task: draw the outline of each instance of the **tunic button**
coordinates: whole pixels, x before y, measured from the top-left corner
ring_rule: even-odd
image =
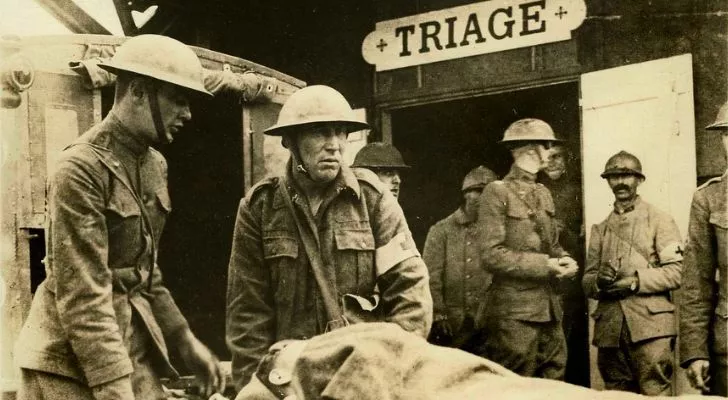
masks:
[[[467,244],[465,245],[471,245],[471,242],[469,241],[465,243]]]
[[[470,276],[472,275],[468,274],[467,273],[466,278],[470,279],[472,277]]]
[[[268,378],[270,383],[277,385],[283,385],[289,383],[291,380],[291,376],[290,372],[277,368],[270,371]]]
[[[472,260],[472,258],[468,258],[467,257],[466,262],[471,262]]]

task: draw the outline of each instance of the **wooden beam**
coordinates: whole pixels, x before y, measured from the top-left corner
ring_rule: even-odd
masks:
[[[87,13],[72,0],[36,0],[39,4],[71,31],[80,34],[96,34],[111,35],[111,32],[109,31]]]
[[[138,29],[133,19],[131,12],[132,10],[130,9],[128,0],[113,0],[114,5],[116,9],[118,18],[119,18],[121,25],[123,31],[126,36],[134,36],[138,34]]]

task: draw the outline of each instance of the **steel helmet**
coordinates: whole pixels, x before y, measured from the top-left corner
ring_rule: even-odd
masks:
[[[495,173],[489,169],[481,165],[473,169],[464,177],[462,185],[462,192],[473,189],[482,189],[488,184],[498,179]]]
[[[556,138],[554,132],[549,124],[541,120],[533,118],[525,118],[513,122],[506,130],[500,143],[516,142],[521,141],[546,141],[561,142],[561,140]]]
[[[112,58],[99,64],[100,67],[112,73],[117,74],[122,71],[129,72],[153,78],[209,95],[213,95],[204,88],[203,77],[203,69],[199,59],[193,50],[183,43],[169,37],[158,35],[147,34],[133,37],[129,39],[120,46]]]
[[[642,172],[642,166],[640,160],[632,154],[625,151],[621,151],[614,155],[607,160],[604,171],[601,175],[602,178],[607,178],[612,175],[618,175],[629,174],[636,175],[644,179],[646,178]]]
[[[392,145],[380,142],[374,142],[366,145],[358,152],[351,167],[378,168],[405,169],[411,167],[403,161],[401,153]]]
[[[728,101],[719,109],[718,113],[714,122],[705,128],[707,130],[715,130],[724,131],[728,130]]]
[[[323,85],[314,85],[300,89],[290,96],[281,108],[276,124],[266,129],[264,133],[269,135],[280,136],[293,127],[301,125],[330,122],[341,123],[345,125],[347,133],[370,128],[367,123],[356,120],[351,107],[342,94],[330,87]]]

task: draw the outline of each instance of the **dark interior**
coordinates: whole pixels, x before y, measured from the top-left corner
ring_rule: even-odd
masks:
[[[392,113],[392,129],[393,143],[403,154],[404,160],[413,168],[404,173],[400,201],[417,246],[422,251],[428,230],[433,224],[449,215],[459,207],[462,199],[460,191],[462,180],[469,170],[481,164],[491,169],[501,178],[508,173],[512,160],[510,153],[498,143],[509,124],[521,118],[532,117],[545,120],[552,126],[558,138],[562,139],[572,155],[577,155],[568,165],[577,177],[581,178],[580,137],[579,87],[577,82],[567,83],[505,93],[430,104],[397,110]],[[570,383],[589,386],[588,332],[586,303],[577,278],[564,293],[565,311],[564,326],[567,337],[569,355],[565,380]],[[577,250],[573,255],[583,269],[583,253]]]
[[[429,227],[457,209],[461,202],[460,186],[466,173],[481,164],[491,169],[500,177],[507,173],[512,161],[510,153],[498,143],[509,124],[521,118],[533,117],[543,119],[551,125],[559,138],[566,140],[566,145],[577,155],[580,150],[580,140],[578,96],[578,83],[574,82],[505,93],[430,104],[397,110],[392,113],[392,129],[393,143],[402,153],[405,160],[413,168],[404,174],[400,200],[418,248],[422,249]]]

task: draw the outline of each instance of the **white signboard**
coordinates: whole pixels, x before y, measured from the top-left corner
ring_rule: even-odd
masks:
[[[362,55],[367,62],[376,66],[376,71],[381,71],[501,51],[570,39],[572,30],[578,28],[586,17],[586,6],[584,0],[492,0],[376,23],[376,30],[367,35],[362,44]]]

